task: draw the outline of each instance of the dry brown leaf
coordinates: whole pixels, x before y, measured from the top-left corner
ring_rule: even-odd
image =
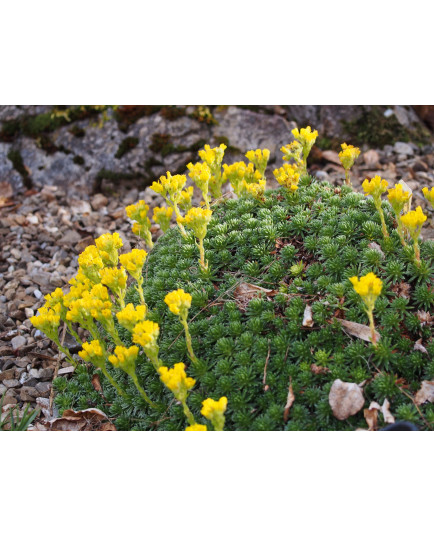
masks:
[[[416,405],[420,405],[426,402],[434,402],[434,380],[430,381],[422,381],[420,390],[416,394],[414,400]]]
[[[275,296],[278,292],[274,290],[268,289],[255,285],[248,283],[243,282],[236,287],[234,291],[234,297],[240,310],[245,311],[249,302],[253,299],[259,297],[263,292],[269,297]]]
[[[330,370],[329,368],[321,366],[315,364],[311,364],[311,368],[310,366],[311,372],[312,372],[317,375],[320,374],[325,374],[329,372]]]
[[[91,382],[95,390],[99,392],[102,392],[102,387],[100,381],[99,376],[96,372],[92,377]]]
[[[285,424],[288,421],[290,409],[294,401],[295,401],[295,397],[293,391],[292,385],[292,381],[290,379],[287,401],[284,410],[284,415],[283,415]]]
[[[340,420],[344,420],[361,410],[365,401],[362,389],[357,384],[344,382],[337,378],[333,383],[329,395],[329,403],[336,418]]]
[[[421,311],[417,311],[417,316],[422,326],[427,325],[432,325],[434,322],[434,317],[431,316],[429,312]]]
[[[385,423],[387,424],[391,424],[395,423],[395,419],[391,412],[390,411],[390,402],[386,399],[385,399],[382,406],[381,405],[381,409]]]
[[[364,412],[364,417],[368,425],[368,430],[371,431],[375,431],[377,428],[378,410],[375,408],[371,409],[365,409]]]
[[[370,327],[366,325],[350,321],[345,320],[338,318],[335,319],[340,322],[345,332],[350,335],[354,336],[363,340],[367,342],[371,342],[371,334]],[[380,339],[380,334],[375,330],[377,341]]]
[[[428,354],[428,352],[426,348],[421,344],[422,340],[422,338],[421,338],[415,342],[413,350],[419,351],[423,353]]]
[[[110,423],[107,423],[108,419],[107,415],[97,408],[89,408],[89,409],[78,411],[77,412],[71,409],[65,410],[62,417],[52,420],[48,422],[51,431],[99,431],[115,430],[115,426]]]
[[[312,327],[314,323],[313,320],[312,312],[312,308],[308,305],[306,305],[304,312],[302,325],[305,327]]]
[[[410,291],[411,287],[408,283],[402,282],[398,283],[400,284],[394,284],[396,285],[392,286],[392,291],[396,293],[398,297],[402,297],[408,299],[410,299]]]

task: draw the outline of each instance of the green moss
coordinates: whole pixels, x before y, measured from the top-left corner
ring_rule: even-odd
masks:
[[[101,192],[102,184],[104,180],[115,183],[126,182],[133,180],[140,179],[144,177],[139,173],[125,173],[112,171],[104,168],[100,170],[95,178],[94,183],[93,192]]]
[[[172,143],[170,134],[153,133],[151,140],[150,149],[154,152],[164,157],[170,154],[186,152],[190,150],[190,148],[186,146],[181,145],[177,146]]]
[[[228,396],[226,430],[350,430],[367,427],[362,411],[343,422],[334,418],[327,398],[334,379],[358,383],[367,380],[364,390],[367,408],[373,399],[381,403],[387,394],[392,413],[426,426],[404,392],[413,397],[422,380],[432,377],[434,349],[430,327],[421,325],[414,313],[421,307],[430,311],[434,305],[432,259],[433,243],[422,243],[422,268],[417,270],[407,252],[401,247],[390,206],[384,202],[385,217],[391,238],[387,243],[383,240],[379,218],[372,201],[344,186],[337,194],[331,185],[305,176],[295,196],[280,189],[267,192],[263,203],[251,199],[222,201],[215,207],[205,242],[206,255],[211,267],[209,275],[198,270],[198,252],[193,238],[182,239],[176,227],[162,236],[147,257],[144,293],[150,312],[148,318],[160,324],[160,358],[167,367],[184,360],[188,367],[188,374],[197,380],[189,399],[190,408],[199,422],[206,423],[200,415],[201,403],[205,398]],[[120,398],[107,381],[101,377],[104,398],[91,387],[93,367],[79,366],[73,379],[61,391],[55,401],[61,410],[68,408],[99,407],[115,420],[119,429],[152,430],[183,430],[186,424],[182,411],[142,353],[136,366],[140,383],[154,401],[159,402],[162,409],[152,410],[142,400],[124,373],[110,367],[110,371],[127,392],[127,399]],[[382,279],[384,287],[375,309],[376,326],[381,336],[379,347],[351,337],[342,330],[338,318],[368,324],[360,298],[353,290],[348,277],[365,274],[372,270]],[[194,350],[202,364],[194,367],[189,361],[181,325],[164,303],[165,294],[180,287],[193,296],[189,318]],[[270,295],[260,293],[248,303],[242,301],[237,289],[241,283],[251,283],[275,292]],[[409,283],[409,298],[398,297],[399,289],[388,274],[396,273],[396,261],[403,267],[399,281]],[[291,381],[295,401],[285,423],[284,410]],[[303,327],[303,313],[308,304],[313,309],[313,327]],[[385,258],[371,255],[368,245],[374,239],[386,254]],[[127,302],[138,303],[137,291],[132,286],[127,292]],[[419,408],[423,416],[431,417],[434,404],[425,404]],[[124,343],[131,345],[130,334],[119,330]],[[429,355],[413,349],[418,339]],[[327,366],[327,371],[318,375],[312,365]]]
[[[77,125],[73,125],[69,130],[70,133],[74,136],[78,138],[82,138],[85,136],[86,132],[85,130]]]
[[[361,115],[353,121],[342,121],[342,125],[349,138],[347,142],[356,145],[361,145],[365,143],[370,146],[383,148],[386,144],[392,145],[397,141],[412,142],[424,145],[429,142],[430,137],[428,131],[419,125],[410,130],[401,125],[394,114],[386,118],[381,108],[377,106],[373,106],[369,109],[363,106]]]
[[[162,116],[166,119],[170,121],[173,121],[177,119],[186,115],[186,113],[185,108],[180,107],[176,106],[163,106],[160,112]]]
[[[79,155],[75,155],[73,159],[73,162],[76,164],[81,166],[85,164],[85,161],[83,157]]]
[[[22,157],[21,153],[17,150],[13,150],[11,149],[7,155],[8,159],[12,162],[14,169],[22,176],[24,186],[29,189],[33,186],[28,169],[25,166]]]
[[[9,121],[3,122],[2,129],[0,132],[0,141],[8,143],[12,142],[20,132],[20,122],[17,120],[13,120]]]
[[[119,159],[129,152],[137,146],[139,142],[139,139],[135,137],[126,137],[126,138],[122,140],[117,151],[115,155],[115,157]]]
[[[152,105],[124,105],[122,106],[118,106],[115,111],[114,116],[118,123],[119,127],[121,131],[126,132],[131,125],[141,118],[150,116],[159,112],[162,106]]]

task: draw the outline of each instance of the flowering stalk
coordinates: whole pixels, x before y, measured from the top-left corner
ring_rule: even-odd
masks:
[[[173,207],[155,207],[153,211],[153,219],[160,227],[163,232],[167,232],[170,228],[170,224],[173,213]]]
[[[411,197],[410,192],[404,191],[401,184],[397,184],[394,188],[388,190],[388,199],[391,205],[395,215],[397,223],[397,230],[402,246],[405,247],[406,245],[404,234],[404,230],[403,225],[401,219],[401,213],[406,205],[409,201]]]
[[[362,186],[366,195],[372,195],[373,200],[376,208],[379,214],[382,227],[382,232],[385,239],[389,238],[389,234],[386,225],[383,210],[381,204],[381,196],[387,189],[388,183],[386,180],[382,180],[378,175],[370,180],[369,179],[365,179]]]
[[[178,225],[182,236],[186,239],[187,234],[182,224],[178,222],[178,218],[182,216],[178,207],[179,202],[182,200],[182,192],[187,180],[186,175],[173,175],[169,172],[167,172],[167,177],[163,176],[160,177],[159,182],[154,181],[150,187],[155,192],[163,196],[166,201],[173,209],[177,218]]]
[[[187,320],[188,316],[188,311],[191,306],[192,297],[189,293],[185,293],[181,288],[166,295],[164,302],[168,305],[171,312],[179,317],[180,321],[184,328],[188,353],[193,363],[197,364],[200,362],[195,355],[192,346],[192,342]]]
[[[136,235],[143,239],[148,247],[152,250],[153,246],[152,235],[150,231],[151,227],[151,222],[148,216],[149,207],[144,200],[140,200],[134,205],[130,205],[125,208],[128,218],[134,221],[132,228],[132,232]]]
[[[375,305],[376,298],[381,294],[383,283],[372,271],[365,276],[361,277],[360,279],[356,276],[348,278],[353,285],[355,292],[360,295],[365,306],[365,311],[367,314],[369,320],[371,333],[371,341],[375,348],[377,345],[375,327],[373,315],[373,312]]]
[[[184,413],[191,427],[197,424],[192,413],[189,408],[186,401],[188,396],[188,391],[192,389],[196,382],[194,379],[186,376],[184,363],[176,363],[172,369],[168,369],[167,367],[159,367],[160,380],[171,390],[175,397],[182,405]]]
[[[427,187],[423,187],[422,190],[424,196],[431,205],[434,210],[434,188],[433,186],[429,191]]]
[[[317,129],[312,132],[310,125],[305,128],[300,129],[296,128],[291,131],[297,141],[301,144],[303,157],[302,162],[302,171],[305,175],[307,172],[307,158],[315,142],[318,135]]]
[[[226,179],[222,174],[221,169],[222,161],[226,147],[227,146],[221,143],[219,147],[211,148],[209,145],[205,145],[203,150],[199,150],[198,154],[202,161],[207,164],[210,170],[211,174],[209,181],[209,189],[214,198],[219,199],[222,195],[221,188]]]
[[[221,397],[218,402],[210,398],[207,399],[202,402],[202,407],[201,414],[211,421],[216,432],[217,431],[223,431],[225,422],[225,418],[224,414],[227,408],[227,397]]]
[[[121,345],[115,347],[114,353],[108,357],[109,361],[117,368],[120,368],[130,376],[135,386],[145,401],[151,406],[155,408],[157,406],[148,396],[140,385],[135,371],[139,348],[136,346],[132,346],[128,348]]]
[[[209,184],[211,177],[211,170],[209,166],[206,162],[202,163],[198,162],[199,163],[194,164],[190,162],[187,166],[188,170],[190,171],[189,175],[192,180],[201,191],[207,209],[210,209],[210,202],[211,198],[208,192],[209,190]]]
[[[101,279],[101,283],[109,288],[113,293],[116,297],[120,307],[123,308],[125,307],[125,302],[126,286],[128,277],[125,269],[121,268],[121,269],[113,267],[109,268],[105,268],[100,271]]]
[[[157,341],[159,334],[159,326],[157,323],[147,320],[145,320],[136,324],[133,330],[133,342],[141,345],[143,348],[146,355],[154,367],[157,371],[162,364],[158,356],[159,354],[159,348]]]
[[[205,261],[205,252],[203,242],[207,232],[207,226],[211,219],[212,211],[207,209],[197,208],[191,208],[184,217],[178,217],[177,219],[178,223],[184,224],[193,230],[194,234],[198,241],[197,243],[200,254],[200,264],[205,271],[208,267],[208,262]]]
[[[147,253],[146,251],[138,249],[134,249],[130,252],[119,256],[120,262],[123,267],[131,276],[137,283],[136,288],[140,297],[141,305],[146,305],[143,292],[143,285],[144,281],[142,273],[144,264],[146,259]]]
[[[344,142],[341,146],[342,150],[339,154],[339,158],[345,171],[345,182],[347,186],[351,186],[350,169],[354,164],[355,160],[359,157],[360,153],[360,149],[351,145],[348,145]]]
[[[415,211],[411,211],[400,217],[401,221],[405,228],[409,231],[410,235],[413,240],[413,244],[416,264],[420,267],[420,249],[418,241],[419,237],[423,224],[427,220],[427,216],[423,212],[420,206],[418,206]]]

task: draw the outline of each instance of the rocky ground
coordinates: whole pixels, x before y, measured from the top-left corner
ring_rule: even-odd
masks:
[[[40,332],[33,328],[30,319],[44,303],[43,296],[58,287],[66,288],[68,281],[77,271],[77,255],[98,236],[106,232],[119,232],[124,244],[124,252],[137,245],[137,237],[132,234],[124,211],[125,206],[143,199],[153,207],[162,200],[146,187],[142,177],[115,182],[105,179],[100,193],[93,193],[93,184],[67,182],[64,177],[57,185],[35,183],[31,189],[26,190],[3,180],[0,175],[0,396],[4,395],[4,411],[17,405],[21,408],[27,404],[42,408],[41,416],[32,427],[44,428],[43,421],[57,416],[53,403],[52,379],[59,375],[70,375],[73,369],[58,353],[54,345]],[[353,184],[358,191],[364,178],[378,174],[392,186],[402,178],[413,191],[413,206],[420,204],[429,217],[422,234],[425,239],[434,239],[433,211],[428,206],[421,192],[423,186],[434,186],[434,144],[421,147],[411,143],[397,142],[382,149],[370,149],[366,146],[353,171]],[[311,153],[310,172],[319,178],[340,186],[343,174],[336,151],[316,148]],[[244,139],[241,130],[238,134],[238,146],[246,150],[250,148],[267,147],[278,152],[279,144],[291,141],[288,120],[280,118],[283,122],[277,136],[258,133],[253,145],[251,139]],[[75,341],[66,339],[66,343],[74,355],[79,349]],[[226,121],[233,121],[231,133],[238,128],[235,117],[226,117]],[[154,170],[156,179],[163,170],[161,162]],[[159,231],[156,227],[152,229],[157,238]],[[269,186],[277,185],[272,178]],[[252,117],[251,129],[256,127]],[[194,158],[194,153],[187,152],[189,157]]]

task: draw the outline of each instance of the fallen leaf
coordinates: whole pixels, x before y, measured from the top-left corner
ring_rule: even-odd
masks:
[[[99,376],[96,372],[92,377],[91,382],[95,390],[99,392],[102,392],[102,387],[100,381]]]
[[[414,400],[416,405],[420,405],[426,402],[434,402],[434,381],[428,381],[424,380],[426,381],[422,381],[420,390],[416,394]]]
[[[378,413],[381,409],[380,405],[376,402],[374,401],[370,404],[369,408],[364,410],[364,417],[368,425],[369,429],[369,431],[374,431],[377,429]]]
[[[304,312],[302,325],[305,327],[312,327],[314,322],[313,321],[312,312],[312,308],[308,305],[306,305]]]
[[[269,297],[275,296],[278,292],[274,290],[268,289],[255,285],[248,283],[243,282],[236,287],[234,291],[234,297],[240,310],[245,311],[249,302],[253,299],[259,297],[263,292]]]
[[[386,399],[385,399],[382,406],[381,405],[381,409],[385,423],[390,424],[391,424],[395,423],[395,419],[391,412],[390,411],[390,402]]]
[[[417,351],[419,351],[423,353],[428,354],[428,352],[426,348],[421,344],[422,340],[422,338],[421,338],[415,342],[413,349]]]
[[[357,384],[344,382],[337,378],[333,383],[329,395],[329,403],[335,417],[340,420],[344,420],[361,410],[365,401],[362,389]]]
[[[432,325],[434,322],[434,317],[431,316],[429,312],[421,311],[417,311],[417,316],[422,326],[427,325]]]
[[[85,409],[77,412],[71,409],[65,410],[62,417],[52,420],[48,422],[51,431],[107,431],[115,430],[115,427],[111,423],[107,423],[108,419],[107,415],[97,408]],[[110,424],[110,427],[106,426]]]
[[[321,366],[315,364],[311,364],[311,368],[310,366],[311,372],[312,372],[317,375],[320,374],[325,374],[329,372],[330,370],[329,368]]]
[[[410,299],[410,291],[411,287],[408,283],[402,282],[393,286],[392,287],[392,291],[396,293],[398,297],[402,297],[408,299]]]
[[[371,334],[370,327],[366,325],[350,321],[345,320],[338,318],[335,319],[340,322],[345,332],[350,335],[357,337],[367,342],[371,342]],[[380,339],[380,334],[375,330],[377,341]]]
[[[288,421],[290,409],[292,405],[295,400],[295,397],[293,391],[292,385],[292,381],[290,380],[288,392],[287,401],[284,410],[284,415],[283,415],[285,424]]]

